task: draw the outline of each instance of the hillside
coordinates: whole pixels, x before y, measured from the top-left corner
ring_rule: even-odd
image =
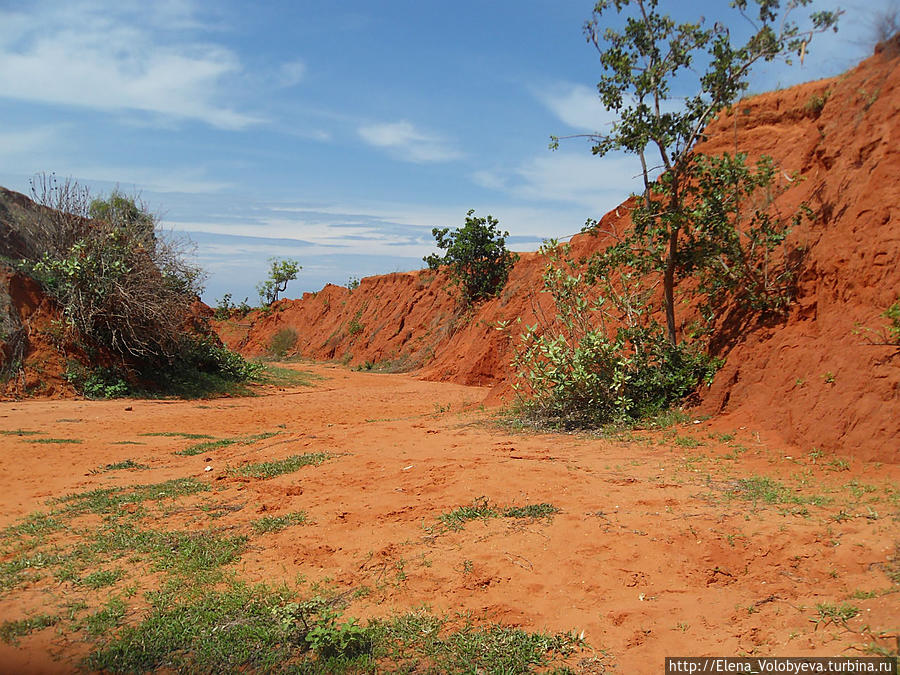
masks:
[[[787,175],[798,171],[802,182],[783,197],[785,207],[806,201],[818,217],[790,234],[807,252],[797,299],[786,320],[773,324],[732,327],[736,334],[719,342],[725,363],[709,390],[702,392],[701,412],[730,413],[805,449],[817,448],[862,459],[897,461],[900,432],[900,362],[893,347],[872,345],[858,327],[881,328],[886,321],[879,315],[900,295],[900,153],[894,140],[900,132],[900,43],[882,44],[874,55],[844,75],[744,100],[713,123],[698,151],[713,154],[739,149],[754,157],[765,153],[773,156]],[[512,374],[509,365],[513,347],[510,338],[493,327],[499,321],[532,321],[536,307],[548,307],[539,293],[543,260],[536,254],[523,254],[501,295],[463,316],[448,292],[447,278],[426,270],[365,278],[354,291],[332,285],[298,300],[281,300],[268,314],[254,313],[236,322],[221,322],[219,332],[226,343],[246,355],[262,355],[277,331],[291,327],[299,334],[294,353],[313,359],[338,359],[354,366],[370,363],[390,370],[415,370],[419,378],[495,386],[489,400],[508,399]],[[605,245],[600,238],[580,235],[572,240],[573,249],[583,256]],[[603,217],[606,224],[628,227],[627,202]]]

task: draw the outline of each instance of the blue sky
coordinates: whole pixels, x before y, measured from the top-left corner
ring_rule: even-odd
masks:
[[[468,209],[493,214],[510,233],[511,248],[533,251],[543,238],[575,234],[588,217],[598,217],[622,201],[635,186],[635,161],[626,157],[593,158],[585,142],[567,141],[557,153],[548,151],[548,137],[598,130],[610,121],[593,91],[600,72],[597,54],[583,39],[581,28],[593,5],[586,0],[458,0],[450,4],[424,0],[313,0],[242,2],[223,0],[89,0],[0,2],[0,184],[28,194],[28,177],[42,170],[73,177],[99,194],[118,186],[140,195],[167,228],[192,238],[199,264],[209,272],[204,299],[211,303],[227,292],[256,301],[255,284],[265,276],[268,257],[293,257],[304,267],[287,291],[289,298],[355,277],[420,268],[422,256],[434,251],[431,227],[461,225]],[[871,53],[871,20],[891,0],[841,3],[848,12],[838,34],[817,37],[803,66],[774,66],[755,73],[751,91],[759,92],[840,73]],[[724,0],[689,3],[706,21],[735,21]],[[664,10],[685,12],[686,3],[662,0]],[[816,0],[814,7],[831,9],[835,5]]]

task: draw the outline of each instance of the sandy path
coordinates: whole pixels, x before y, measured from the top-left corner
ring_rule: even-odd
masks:
[[[0,430],[26,429],[82,443],[32,444],[27,437],[0,435],[0,527],[42,508],[50,497],[102,487],[190,476],[212,481],[221,500],[246,505],[220,519],[227,525],[266,515],[305,510],[313,524],[260,537],[236,565],[242,578],[273,583],[302,577],[344,589],[368,589],[346,612],[364,619],[426,604],[437,612],[461,610],[530,629],[580,632],[617,672],[659,672],[665,655],[705,654],[816,655],[853,654],[876,639],[889,647],[900,628],[900,593],[881,594],[892,585],[884,571],[899,543],[897,466],[852,464],[849,468],[803,450],[768,445],[751,429],[729,429],[726,421],[682,425],[670,432],[637,433],[631,440],[602,440],[563,435],[512,434],[482,424],[485,389],[420,381],[408,376],[359,373],[332,366],[308,366],[325,377],[312,388],[268,392],[261,397],[194,402],[148,401],[40,401],[0,403]],[[501,518],[469,522],[458,532],[439,527],[438,516],[481,497],[501,506],[551,503],[561,511],[549,520]],[[226,476],[226,467],[322,450],[337,455],[323,464],[260,482]],[[832,501],[827,506],[759,503],[725,497],[742,479],[767,476],[781,481],[799,496],[823,496]],[[197,441],[141,434],[157,432],[209,434],[218,438],[274,432],[278,435],[247,445],[235,444],[190,457],[171,454]],[[2,645],[0,659],[45,663],[45,631],[23,640],[19,651]],[[817,603],[852,602],[861,613],[843,625],[813,623]],[[30,604],[16,596],[0,597],[0,619],[21,617]],[[152,466],[149,471],[90,473],[94,469],[127,458]],[[876,598],[852,599],[854,591],[879,591]]]

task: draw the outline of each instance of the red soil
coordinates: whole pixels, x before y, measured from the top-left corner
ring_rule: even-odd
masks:
[[[312,388],[264,392],[263,397],[209,402],[165,401],[29,401],[5,404],[0,411],[1,428],[43,431],[43,436],[84,440],[81,444],[33,445],[30,437],[0,436],[0,528],[11,524],[57,495],[192,476],[211,484],[210,503],[223,504],[216,519],[188,499],[143,526],[245,533],[252,519],[304,510],[312,523],[253,538],[249,551],[233,566],[243,579],[275,585],[305,576],[304,593],[316,581],[343,591],[369,587],[369,595],[353,600],[345,614],[369,619],[427,604],[437,613],[461,611],[534,630],[579,631],[618,673],[659,672],[666,654],[852,655],[874,642],[890,648],[897,633],[898,597],[885,573],[900,538],[896,519],[898,467],[838,461],[767,442],[756,430],[703,422],[611,441],[564,435],[518,435],[480,424],[485,389],[318,365],[311,368],[326,378]],[[90,646],[76,636],[50,628],[22,638],[19,648],[0,644],[0,662],[7,672],[68,672]],[[81,591],[70,582],[58,582],[49,571],[42,578],[0,597],[2,619],[56,612]],[[500,505],[551,503],[562,511],[550,520],[499,519],[470,522],[459,532],[438,528],[438,516],[483,496]],[[231,478],[225,468],[319,450],[336,455],[324,464],[267,480]],[[797,498],[819,496],[833,500],[826,506],[766,503],[725,497],[742,479],[765,476],[783,482]],[[191,457],[172,454],[196,441],[144,435],[151,432],[189,432],[231,437],[270,431],[279,435],[248,445],[230,445]],[[159,581],[136,573],[95,594],[98,605],[130,584],[141,590],[129,601],[128,622],[140,621],[143,593]],[[816,603],[835,604],[847,601],[861,612],[845,624],[816,624]],[[128,458],[150,466],[146,471],[96,472],[96,468]],[[854,591],[875,592],[865,599],[853,598]]]
[[[900,122],[900,62],[897,50],[885,49],[844,75],[744,100],[713,123],[698,151],[709,153],[734,152],[736,147],[754,157],[767,153],[778,161],[786,176],[798,171],[802,181],[778,201],[785,210],[805,200],[817,214],[817,220],[792,232],[792,240],[808,250],[797,301],[784,322],[739,327],[725,346],[726,363],[709,390],[701,392],[703,412],[722,412],[784,436],[785,440],[809,449],[815,447],[852,457],[896,463],[900,449],[900,361],[895,347],[874,345],[864,327],[877,331],[887,323],[879,316],[900,295],[900,153],[895,142]],[[330,284],[318,293],[276,303],[272,312],[218,325],[225,343],[247,355],[263,355],[276,331],[292,327],[300,335],[294,352],[313,359],[342,359],[353,365],[388,362],[391,369],[414,370],[424,379],[493,386],[488,403],[509,398],[513,341],[493,326],[500,321],[533,321],[535,307],[549,308],[539,293],[544,261],[536,254],[523,254],[501,295],[466,315],[460,315],[445,276],[423,271],[366,278],[354,292]],[[584,256],[604,245],[603,239],[581,235],[572,239],[573,250]],[[603,218],[606,225],[628,226],[627,202]]]

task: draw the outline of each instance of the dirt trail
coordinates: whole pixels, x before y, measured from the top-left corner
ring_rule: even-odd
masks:
[[[778,444],[751,428],[728,428],[728,420],[681,424],[666,430],[633,432],[617,440],[507,432],[485,424],[491,413],[480,408],[487,389],[419,380],[409,376],[361,373],[330,365],[304,366],[324,377],[314,387],[268,391],[256,398],[203,401],[31,401],[0,404],[0,430],[39,430],[35,436],[0,435],[0,527],[7,527],[60,495],[116,485],[143,484],[190,476],[212,483],[216,500],[231,506],[218,515],[216,527],[236,529],[261,516],[305,510],[311,523],[257,538],[235,566],[241,578],[273,584],[298,577],[342,590],[367,589],[347,610],[347,615],[371,618],[426,604],[437,613],[461,611],[530,629],[580,632],[617,672],[658,672],[666,654],[852,655],[874,641],[889,647],[900,631],[900,597],[886,574],[900,541],[898,466],[850,462]],[[0,644],[0,663],[65,672],[87,647],[47,629],[23,638],[18,648]],[[469,521],[458,532],[441,526],[437,517],[482,497],[501,507],[548,503],[560,509],[554,517],[539,519],[503,518]],[[226,468],[320,450],[334,455],[327,462],[266,480],[237,478]],[[16,619],[41,610],[43,603],[68,591],[49,578],[0,597],[0,620]],[[194,456],[174,455],[196,440],[145,433],[193,433],[228,438],[273,432],[269,438],[215,448]],[[814,622],[817,604],[851,603],[861,611],[845,623]],[[168,526],[195,528],[209,516],[174,512]],[[127,459],[150,466],[148,470],[95,472],[100,467]],[[786,486],[771,504],[752,486],[771,486],[766,477]],[[37,438],[72,439],[81,443],[32,443]]]

